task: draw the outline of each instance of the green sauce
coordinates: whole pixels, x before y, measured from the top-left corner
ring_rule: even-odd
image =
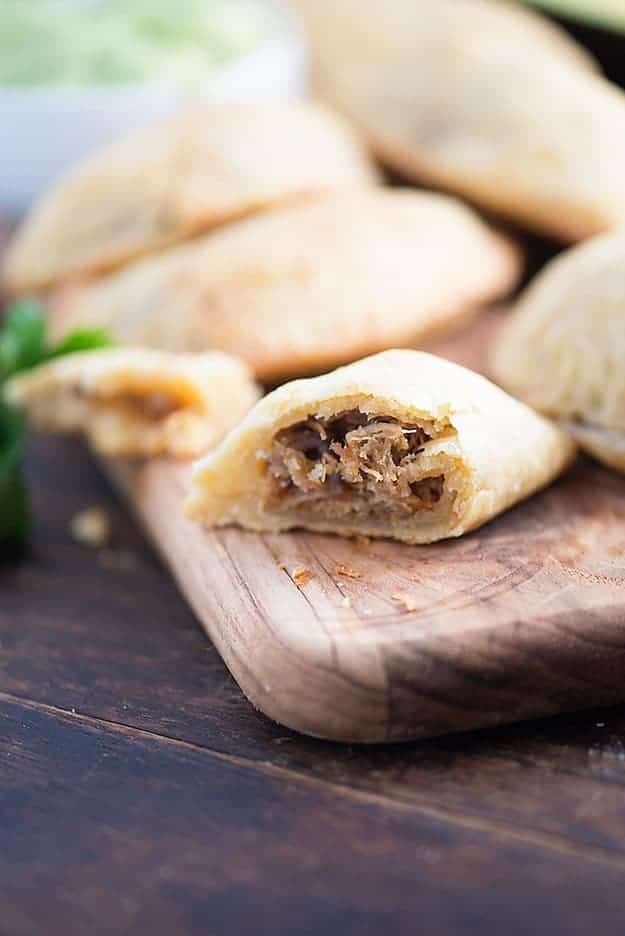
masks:
[[[277,25],[275,14],[258,0],[0,0],[0,84],[18,86],[59,84],[70,85],[109,85],[150,80],[195,85],[205,81],[212,71],[230,60],[254,51]]]

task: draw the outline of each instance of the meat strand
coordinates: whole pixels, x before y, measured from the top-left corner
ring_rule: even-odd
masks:
[[[390,506],[392,510],[410,511],[431,509],[442,499],[444,476],[423,478],[419,457],[430,437],[421,426],[402,424],[392,417],[370,417],[357,410],[350,410],[329,419],[308,419],[279,432],[274,439],[269,459],[269,472],[273,486],[272,497],[275,507],[294,508],[323,501],[325,512],[341,515],[355,509],[371,512]]]

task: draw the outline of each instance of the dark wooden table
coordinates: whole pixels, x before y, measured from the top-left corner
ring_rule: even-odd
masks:
[[[621,934],[625,926],[625,708],[591,712],[471,735],[376,749],[335,746],[295,736],[251,710],[155,556],[79,443],[35,440],[29,463],[38,525],[32,555],[19,565],[0,567],[0,933],[4,936],[72,934],[379,934],[469,934]],[[94,551],[73,541],[68,528],[76,511],[97,504],[111,512],[114,539],[108,550]]]

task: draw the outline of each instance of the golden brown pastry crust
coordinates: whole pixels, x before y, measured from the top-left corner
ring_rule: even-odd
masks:
[[[94,157],[65,177],[39,204],[19,230],[9,248],[4,269],[5,287],[12,292],[37,291],[69,277],[113,269],[128,261],[274,204],[311,196],[328,189],[374,184],[378,178],[359,140],[343,118],[311,103],[273,104],[234,104],[190,113],[137,132]]]
[[[48,362],[9,381],[5,392],[10,403],[25,408],[30,421],[40,429],[65,433],[83,433],[97,453],[113,457],[146,457],[165,455],[181,458],[196,457],[218,442],[243,416],[259,397],[259,392],[244,364],[236,359],[218,352],[195,355],[182,355],[139,349],[109,349],[74,354]]]
[[[485,0],[394,0],[393,4],[370,4],[365,17],[357,0],[299,0],[310,26],[316,57],[320,93],[352,118],[364,132],[382,161],[410,178],[450,190],[529,227],[571,242],[619,225],[625,218],[625,95],[592,70],[575,44],[542,18],[512,5]]]
[[[561,422],[583,447],[609,466],[625,473],[625,233],[601,235],[559,256],[537,277],[521,298],[515,312],[501,334],[492,355],[492,370],[499,383],[534,407]]]
[[[467,533],[552,481],[570,463],[575,447],[566,434],[477,374],[424,352],[394,350],[379,354],[323,376],[287,384],[260,401],[215,452],[196,463],[186,511],[191,518],[211,526],[235,523],[254,530],[280,531],[300,526],[323,532],[390,537],[410,543],[426,543]],[[296,509],[289,512],[272,507],[263,494],[273,440],[280,431],[310,417],[325,419],[354,409],[378,417],[394,418],[404,425],[423,425],[430,437],[419,455],[426,476],[444,477],[443,495],[435,508],[401,516],[388,512],[382,519],[364,516],[357,520],[303,519]]]
[[[518,283],[522,262],[517,247],[482,221],[470,208],[446,196],[408,190],[371,188],[351,193],[334,194],[305,205],[273,211],[136,264],[100,282],[59,292],[52,304],[52,323],[56,335],[77,326],[103,326],[120,342],[189,351],[217,348],[242,356],[262,380],[271,381],[287,375],[312,373],[387,347],[424,341],[456,321],[469,319],[481,305],[508,293]]]

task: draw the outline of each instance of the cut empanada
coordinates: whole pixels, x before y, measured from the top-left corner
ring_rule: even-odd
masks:
[[[529,287],[495,346],[492,367],[496,379],[511,392],[558,421],[575,437],[582,447],[613,468],[625,472],[625,233],[598,237],[561,255],[548,266]]]
[[[186,511],[191,518],[210,526],[236,524],[253,530],[280,531],[298,527],[350,536],[390,537],[410,543],[428,543],[469,532],[555,479],[574,455],[574,443],[555,426],[477,374],[424,352],[395,350],[379,354],[323,376],[286,384],[259,402],[216,451],[196,464]]]
[[[369,185],[378,179],[360,141],[342,117],[309,103],[273,104],[235,104],[189,113],[153,127],[139,131],[91,159],[59,182],[22,225],[9,249],[4,270],[5,287],[12,292],[36,291],[69,277],[113,269],[132,259],[279,202],[315,195],[330,188]]]
[[[381,161],[412,179],[456,192],[480,205],[530,227],[570,242],[621,225],[625,219],[625,94],[590,67],[583,52],[555,26],[516,5],[485,0],[394,0],[391,4],[354,0],[295,0],[309,25],[320,93],[360,125]]]
[[[108,349],[72,354],[46,363],[9,381],[6,388],[7,401],[25,409],[32,424],[42,430],[64,433],[84,433],[94,450],[103,455],[114,457],[146,457],[165,455],[181,458],[196,457],[218,442],[244,415],[259,397],[259,391],[245,365],[237,359],[218,352],[195,355],[176,355],[165,352],[134,349]]]
[[[522,265],[519,249],[456,199],[436,194],[395,189],[371,188],[352,193],[334,194],[314,202],[258,216],[136,264],[97,283],[63,290],[50,305],[53,329],[57,335],[75,327],[100,326],[122,343],[189,351],[217,348],[242,356],[262,380],[316,372],[385,348],[422,341],[450,324],[470,317],[482,304],[508,293],[518,281]]]

